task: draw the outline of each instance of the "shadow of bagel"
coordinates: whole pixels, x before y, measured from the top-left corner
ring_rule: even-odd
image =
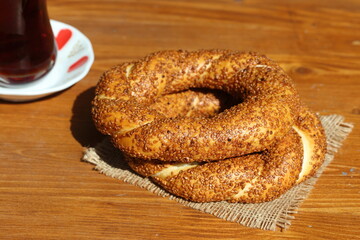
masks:
[[[102,140],[105,136],[100,133],[96,128],[93,122],[91,114],[91,102],[95,95],[95,87],[91,87],[80,94],[76,98],[73,105],[72,110],[71,124],[70,129],[73,136],[83,147],[93,147]]]

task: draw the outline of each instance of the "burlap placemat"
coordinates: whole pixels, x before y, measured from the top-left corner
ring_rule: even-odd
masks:
[[[348,123],[343,122],[344,118],[338,115],[320,116],[326,132],[328,147],[325,162],[314,177],[301,184],[294,187],[278,199],[270,202],[255,204],[247,204],[220,202],[204,203],[194,203],[174,196],[166,192],[153,183],[148,178],[144,178],[132,172],[123,160],[122,162],[122,155],[120,151],[114,148],[108,139],[106,139],[94,148],[86,148],[82,159],[95,165],[95,169],[104,174],[138,186],[146,189],[161,196],[170,198],[184,205],[218,217],[226,220],[239,223],[245,226],[267,230],[285,229],[291,224],[291,220],[294,219],[294,215],[302,201],[307,198],[317,179],[325,168],[333,159],[335,153],[352,130],[353,125]]]

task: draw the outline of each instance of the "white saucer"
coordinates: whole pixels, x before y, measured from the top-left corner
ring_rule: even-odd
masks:
[[[56,37],[58,45],[58,50],[55,63],[50,72],[40,79],[32,83],[25,84],[21,87],[13,88],[0,87],[0,98],[5,100],[18,102],[34,100],[63,90],[73,85],[85,77],[89,71],[94,61],[94,53],[91,43],[87,37],[75,28],[67,24],[55,20],[51,20],[51,24],[54,35]]]

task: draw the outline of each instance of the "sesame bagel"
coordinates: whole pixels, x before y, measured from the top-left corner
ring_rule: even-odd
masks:
[[[93,102],[93,118],[97,127],[102,133],[110,135],[115,146],[131,157],[149,161],[155,160],[167,162],[172,161],[187,163],[216,161],[267,150],[283,139],[292,129],[299,115],[300,103],[298,95],[290,78],[278,65],[264,56],[253,53],[246,53],[221,50],[195,51],[197,52],[177,51],[163,51],[152,54],[138,61],[119,65],[105,72],[97,85],[96,96]],[[197,88],[215,89],[227,93],[237,100],[237,104],[210,117],[194,117],[183,115],[168,118],[155,104],[163,97],[188,90]]]

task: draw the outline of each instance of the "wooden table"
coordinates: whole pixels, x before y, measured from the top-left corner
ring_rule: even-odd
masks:
[[[242,0],[183,0],[179,1],[151,0],[146,1],[128,0],[48,0],[48,8],[51,18],[73,25],[90,38],[94,48],[96,60],[89,74],[79,83],[67,90],[41,100],[27,103],[0,102],[0,239],[281,239],[359,239],[360,229],[360,102],[360,2],[356,0],[291,0]],[[221,48],[261,52],[278,61],[294,80],[303,99],[312,109],[322,114],[341,114],[350,122],[355,124],[355,128],[331,164],[322,175],[308,199],[302,205],[289,230],[284,232],[272,232],[244,227],[191,209],[133,186],[95,172],[92,165],[80,161],[84,146],[93,146],[103,138],[94,128],[89,111],[95,85],[101,73],[112,65],[141,57],[151,52],[166,49],[194,49]]]

